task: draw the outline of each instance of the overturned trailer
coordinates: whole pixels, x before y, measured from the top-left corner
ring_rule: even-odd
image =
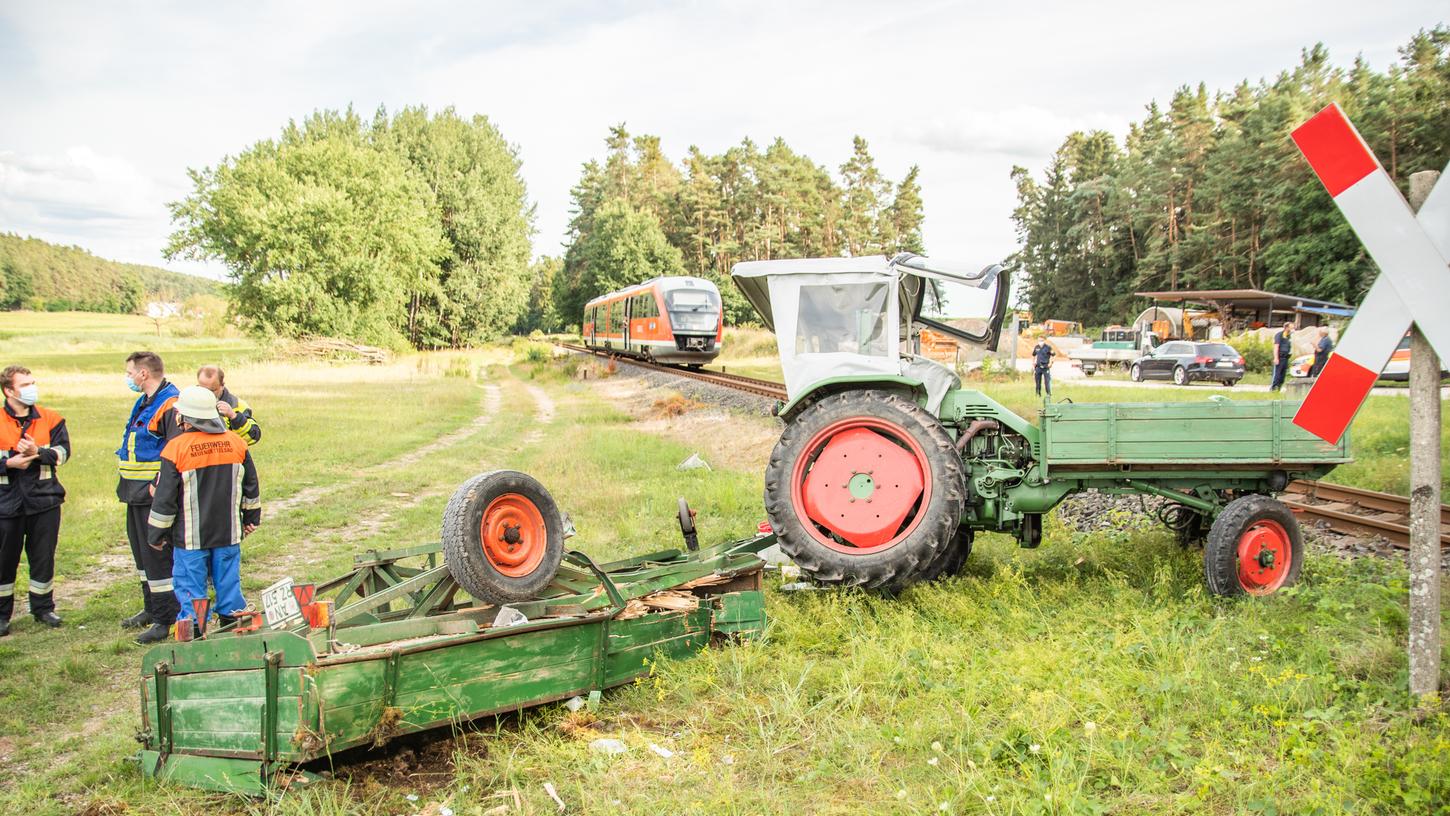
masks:
[[[453,541],[446,523],[443,542],[394,551],[371,551],[357,556],[351,572],[297,592],[303,617],[249,632],[217,631],[191,641],[159,644],[144,655],[138,680],[141,705],[140,766],[144,776],[207,789],[256,795],[313,777],[301,766],[346,749],[384,743],[394,737],[583,695],[630,682],[647,673],[653,659],[686,657],[717,641],[758,636],[765,626],[759,552],[775,542],[771,534],[697,550],[671,549],[599,565],[578,551],[540,560],[532,567],[550,572],[545,589],[526,601],[488,602],[494,590],[477,584],[480,569],[510,569],[509,561],[486,557],[462,570],[451,546],[499,530],[513,540],[515,554],[557,549],[567,524],[541,489],[509,493],[496,480],[480,492],[477,479],[461,488],[449,508],[481,506],[477,516],[464,512],[468,533]],[[695,542],[693,519],[682,503],[681,522],[687,543]],[[543,524],[531,530],[526,517],[534,510]]]

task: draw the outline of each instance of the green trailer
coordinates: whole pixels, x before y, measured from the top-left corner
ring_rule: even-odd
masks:
[[[1201,402],[1075,404],[1044,401],[1034,422],[1009,410],[938,363],[903,352],[914,334],[924,329],[947,333],[964,345],[996,350],[1009,290],[1000,266],[966,267],[903,253],[891,259],[883,256],[746,262],[734,267],[732,278],[776,336],[789,399],[777,412],[786,424],[765,472],[765,507],[782,549],[815,581],[891,590],[961,570],[977,531],[1012,533],[1025,548],[1039,546],[1044,515],[1066,496],[1081,491],[1148,494],[1169,500],[1159,517],[1187,543],[1203,543],[1206,582],[1213,592],[1228,595],[1270,593],[1297,580],[1303,557],[1302,535],[1290,510],[1273,497],[1295,479],[1316,479],[1350,459],[1347,439],[1327,445],[1291,422],[1296,405],[1279,400],[1237,401],[1216,395]]]
[[[655,659],[687,657],[714,643],[757,637],[765,627],[759,551],[775,543],[772,534],[692,551],[668,550],[600,565],[576,551],[550,566],[547,587],[534,598],[503,603],[479,601],[489,589],[468,590],[448,560],[447,525],[443,542],[408,549],[360,554],[350,572],[297,594],[308,597],[307,612],[328,608],[329,614],[250,632],[218,631],[189,642],[168,642],[147,651],[138,681],[141,706],[139,766],[146,777],[208,789],[255,795],[312,779],[305,766],[351,747],[380,745],[395,737],[601,691],[643,677]],[[490,516],[483,514],[478,528],[487,533]],[[510,494],[494,490],[486,504]]]

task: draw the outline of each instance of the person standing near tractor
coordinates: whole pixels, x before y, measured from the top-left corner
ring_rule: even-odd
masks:
[[[1049,399],[1051,394],[1051,375],[1050,370],[1054,349],[1046,339],[1042,339],[1032,348],[1034,383],[1037,397],[1043,396],[1044,388]]]
[[[65,491],[55,471],[70,458],[70,441],[63,416],[38,404],[38,388],[29,369],[13,364],[0,372],[0,389],[4,396],[4,413],[0,417],[0,637],[8,634],[14,602],[15,583],[21,554],[25,554],[29,571],[29,611],[37,622],[53,628],[62,626],[63,621],[55,612],[53,589],[54,563]]]
[[[249,447],[258,443],[262,435],[262,428],[255,420],[251,407],[226,388],[224,371],[218,365],[204,365],[197,371],[197,383],[213,393],[217,401],[216,406],[228,429],[242,437]]]
[[[155,546],[148,544],[148,526],[156,480],[160,470],[160,457],[167,432],[175,423],[166,421],[179,390],[165,378],[162,358],[153,352],[139,350],[126,358],[125,375],[127,388],[141,395],[134,404],[124,429],[120,446],[117,450],[119,476],[116,495],[126,507],[126,530],[142,589],[143,610],[121,622],[124,628],[145,628],[137,638],[137,643],[148,644],[166,639],[177,616],[177,600],[173,589],[171,544],[167,541]]]
[[[1282,330],[1274,335],[1273,342],[1273,367],[1270,391],[1279,391],[1283,385],[1292,357],[1292,350],[1294,323],[1291,321],[1284,324]]]
[[[1333,348],[1333,343],[1330,338],[1328,327],[1320,326],[1319,331],[1319,338],[1316,344],[1313,362],[1310,372],[1310,376],[1317,377],[1323,369]]]
[[[160,474],[148,519],[147,538],[150,548],[172,548],[178,625],[191,625],[197,618],[191,601],[207,599],[209,579],[216,592],[214,608],[224,626],[246,607],[240,584],[240,542],[260,524],[261,506],[257,472],[243,437],[228,429],[219,412],[213,391],[202,386],[190,386],[182,391],[174,406],[184,430],[168,442],[160,455]]]

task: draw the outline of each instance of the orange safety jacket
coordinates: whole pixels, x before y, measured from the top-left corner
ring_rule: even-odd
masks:
[[[65,490],[56,476],[56,468],[65,463],[70,457],[70,443],[64,418],[55,411],[33,405],[25,417],[17,417],[6,400],[0,417],[0,519],[45,512],[60,505],[65,499]],[[20,469],[7,467],[7,463],[22,438],[29,438],[40,447],[37,458],[27,467]]]
[[[155,547],[169,536],[174,547],[189,550],[209,549],[239,544],[243,537],[243,525],[260,523],[261,507],[257,472],[244,440],[234,432],[210,433],[192,430],[174,437],[162,451],[160,475],[148,520],[148,542]]]

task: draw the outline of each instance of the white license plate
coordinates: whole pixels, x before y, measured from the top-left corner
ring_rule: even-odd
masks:
[[[1231,362],[1225,362],[1221,361],[1217,363],[1217,367],[1224,368],[1231,368],[1234,364]]]
[[[282,579],[262,591],[262,603],[265,622],[269,628],[281,628],[291,621],[301,617],[301,610],[293,591],[293,582],[290,577]]]

